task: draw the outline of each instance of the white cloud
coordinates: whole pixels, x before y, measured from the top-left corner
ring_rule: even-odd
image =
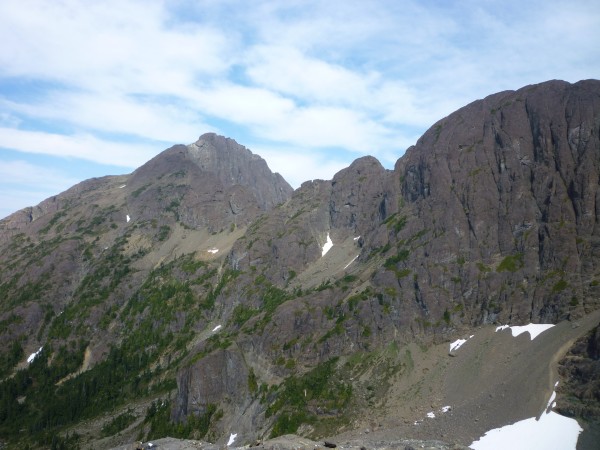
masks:
[[[17,211],[29,206],[33,206],[38,204],[45,199],[57,194],[62,191],[66,190],[66,188],[58,190],[49,189],[45,190],[40,189],[36,190],[29,190],[25,188],[10,188],[0,185],[0,196],[3,200],[0,206],[0,220]]]
[[[193,93],[193,99],[202,110],[214,116],[248,126],[262,126],[279,121],[295,109],[294,101],[285,98],[267,89],[237,85],[232,83],[218,83],[197,91]]]
[[[138,167],[153,157],[160,149],[147,145],[120,143],[102,140],[87,134],[69,136],[44,132],[29,131],[0,127],[0,142],[2,147],[29,153],[33,153],[72,158],[78,158],[102,164],[132,168]]]
[[[144,99],[112,94],[100,95],[93,93],[70,92],[64,93],[53,92],[31,103],[20,103],[0,100],[0,106],[8,108],[15,114],[21,114],[29,117],[63,121],[85,129],[111,133],[116,133],[167,142],[186,142],[197,137],[199,130],[210,131],[211,127],[205,124],[200,114],[189,106],[169,103],[167,98],[161,105],[160,99]]]
[[[220,31],[200,25],[170,26],[165,22],[166,12],[160,2],[126,1],[85,2],[73,0],[49,2],[41,0],[27,0],[18,2],[1,2],[0,7],[0,38],[4,44],[0,49],[0,65],[2,73],[12,76],[31,76],[73,84],[99,90],[109,88],[130,89],[142,91],[164,91],[165,83],[153,84],[161,79],[171,82],[188,82],[185,73],[218,74],[227,68],[228,45],[226,35]],[[176,66],[183,65],[184,71]]]
[[[0,141],[2,146],[24,152],[79,158],[133,169],[173,142],[190,142],[207,130],[229,135],[240,129],[257,151],[278,147],[291,150],[265,155],[270,164],[280,165],[282,174],[295,185],[308,178],[329,178],[355,155],[371,153],[389,167],[428,126],[464,104],[497,91],[555,78],[575,81],[600,74],[600,12],[593,1],[536,1],[525,4],[512,0],[500,4],[476,1],[424,3],[415,1],[332,2],[307,0],[241,2],[236,0],[177,1],[109,0],[91,3],[78,0],[0,1]],[[121,134],[132,143],[116,142]],[[156,147],[144,143],[156,140]],[[284,169],[292,161],[292,170]]]
[[[252,152],[259,155],[266,160],[271,171],[280,173],[288,183],[297,189],[303,182],[316,179],[331,180],[336,173],[349,165],[352,160],[350,157],[343,159],[336,157],[332,158],[322,153],[312,151],[306,148],[278,148],[252,147]]]
[[[43,200],[66,190],[81,180],[73,177],[67,173],[57,170],[29,163],[22,160],[0,160],[0,195],[2,199],[0,206],[0,219],[22,208],[39,204]]]
[[[374,73],[364,75],[356,73],[339,65],[330,63],[316,58],[309,57],[293,47],[271,46],[259,46],[247,55],[248,74],[255,83],[266,88],[275,90],[305,102],[348,104],[363,103],[363,98],[369,94],[369,85],[376,81],[378,75]]]
[[[36,165],[20,160],[4,161],[0,160],[0,178],[3,183],[30,185],[35,185],[37,188],[55,191],[65,190],[80,181],[56,170]]]
[[[291,143],[297,146],[320,147],[341,147],[353,151],[364,153],[375,149],[389,138],[389,130],[359,112],[347,108],[325,107],[298,108],[294,113],[282,118],[283,120],[270,124],[265,124],[264,135],[272,139]]]

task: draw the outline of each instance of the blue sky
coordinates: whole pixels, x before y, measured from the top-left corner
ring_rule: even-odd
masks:
[[[113,0],[1,0],[0,9],[0,217],[38,202],[90,177],[128,173],[174,143],[193,143],[201,134],[211,131],[233,138],[267,160],[272,170],[279,172],[295,187],[307,179],[328,178],[358,157],[371,154],[389,168],[428,127],[461,106],[492,93],[552,79],[571,81],[600,77],[600,10],[598,0],[545,1],[483,0],[442,1],[346,1]]]

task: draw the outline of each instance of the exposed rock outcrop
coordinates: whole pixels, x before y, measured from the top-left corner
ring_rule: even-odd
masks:
[[[584,337],[577,340],[564,358],[559,362],[559,371],[562,381],[558,388],[558,410],[563,414],[568,416],[581,417],[596,424],[600,429],[600,323]]]
[[[201,136],[196,142],[187,146],[177,145],[163,152],[132,173],[128,181],[131,194],[128,200],[131,211],[138,217],[150,220],[154,219],[165,209],[173,213],[177,220],[192,228],[206,228],[212,232],[231,226],[246,225],[260,214],[287,200],[294,189],[278,174],[272,173],[264,160],[233,140],[210,133]]]
[[[376,397],[382,402],[395,377],[409,372],[414,361],[407,345],[426,347],[490,322],[519,324],[575,320],[600,307],[600,81],[589,80],[573,84],[553,81],[493,95],[472,103],[438,122],[387,171],[374,157],[360,158],[329,180],[309,181],[294,191],[257,156],[233,140],[212,134],[203,135],[195,144],[171,147],[129,175],[88,180],[55,197],[0,220],[0,343],[5,350],[0,361],[9,385],[17,367],[27,367],[24,356],[44,345],[53,374],[60,380],[79,370],[85,347],[94,355],[88,370],[93,386],[118,386],[119,394],[176,398],[170,416],[178,425],[218,404],[219,420],[208,432],[223,435],[234,423],[241,434],[293,431],[315,432],[316,423],[348,424],[344,403],[327,396],[334,391],[349,396],[369,415]],[[67,415],[47,408],[59,402],[36,400],[41,392],[61,399],[62,408],[76,418],[87,405],[101,405],[93,414],[121,406],[119,395],[103,396],[75,374],[54,391],[56,379],[42,378],[43,369],[27,370],[28,382],[11,384],[4,402],[12,413],[1,416],[7,427],[39,429],[51,422],[64,427]],[[597,334],[574,350],[572,362],[585,351],[591,361],[598,355]],[[133,419],[141,434],[154,425],[141,413]],[[127,369],[118,380],[100,362]],[[597,396],[588,384],[576,390],[590,400]],[[352,386],[362,389],[360,398],[352,394]]]

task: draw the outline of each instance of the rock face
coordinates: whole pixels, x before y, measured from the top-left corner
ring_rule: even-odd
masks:
[[[407,208],[408,228],[426,233],[424,245],[407,259],[407,266],[413,269],[419,280],[419,295],[428,311],[439,317],[439,306],[461,309],[470,324],[490,322],[552,322],[598,307],[598,287],[600,231],[599,225],[600,177],[599,118],[600,98],[598,81],[584,81],[571,85],[564,82],[554,81],[509,92],[500,93],[470,104],[435,124],[396,164],[395,172],[401,185],[401,197]]]
[[[581,417],[591,422],[595,422],[597,428],[600,428],[600,324],[584,337],[577,340],[564,358],[559,364],[559,373],[563,381],[558,390],[558,409],[562,414],[573,417]]]
[[[179,429],[140,414],[130,432],[148,437],[157,429],[181,433],[188,417],[202,415],[209,405],[217,405],[210,436],[222,437],[235,426],[244,439],[299,430],[316,436],[350,424],[349,404],[367,418],[398,377],[414,368],[411,352],[434,343],[443,342],[485,324],[553,323],[563,319],[575,320],[600,307],[600,82],[591,80],[572,84],[554,81],[496,94],[475,102],[439,121],[387,171],[374,157],[360,158],[329,180],[308,181],[295,191],[277,174],[272,174],[264,161],[230,139],[211,134],[203,135],[195,144],[173,146],[129,175],[88,180],[57,196],[0,220],[0,331],[2,400],[9,414],[0,415],[0,431],[39,430],[52,422],[54,435],[81,417],[94,417],[139,397],[174,406],[167,414]],[[46,351],[30,368],[25,357],[43,346]],[[595,336],[586,349],[593,359],[598,352]]]
[[[127,181],[134,198],[130,198],[132,212],[139,217],[151,219],[165,209],[169,209],[184,224],[192,228],[206,227],[213,233],[232,224],[245,225],[254,219],[257,215],[270,209],[288,199],[294,189],[278,174],[272,174],[265,161],[231,139],[209,133],[200,137],[198,141],[187,146],[177,145],[165,151],[135,171]]]

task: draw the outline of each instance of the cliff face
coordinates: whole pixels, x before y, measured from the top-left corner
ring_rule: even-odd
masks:
[[[165,151],[135,171],[127,181],[132,193],[138,194],[130,200],[132,211],[136,216],[150,220],[157,217],[166,209],[171,211],[182,224],[192,228],[207,228],[211,233],[232,225],[246,225],[260,214],[285,201],[294,189],[278,174],[272,174],[264,160],[233,140],[210,133],[200,137],[198,141],[187,146],[177,145]]]
[[[429,241],[407,264],[417,267],[423,297],[438,302],[444,297],[464,309],[471,324],[494,321],[509,322],[525,321],[552,322],[597,307],[599,290],[597,286],[599,245],[600,157],[599,139],[600,111],[599,85],[597,81],[584,81],[573,85],[557,81],[497,94],[471,104],[435,124],[397,163],[395,170],[402,187],[402,198],[420,228],[428,230]]]
[[[397,353],[397,348],[415,341],[425,346],[444,341],[484,323],[556,322],[576,318],[600,307],[600,81],[583,81],[572,85],[557,80],[478,100],[434,124],[396,163],[394,170],[387,170],[373,157],[360,158],[330,179],[307,182],[294,192],[278,174],[272,174],[264,161],[230,139],[208,133],[193,144],[173,146],[129,175],[86,181],[34,207],[0,220],[0,342],[5,350],[0,360],[7,412],[0,417],[0,431],[18,433],[20,420],[27,420],[31,430],[53,423],[53,430],[71,423],[65,417],[91,417],[142,396],[169,405],[169,414],[139,418],[138,429],[147,437],[152,429],[179,432],[191,416],[214,413],[211,434],[220,436],[235,422],[244,433],[279,433],[300,426],[342,426],[348,406],[367,411],[376,404],[363,399],[385,398],[392,374],[411,370],[411,353]],[[26,356],[44,346],[40,363],[27,364]],[[174,419],[180,428],[159,427],[157,417]],[[368,370],[357,360],[373,361]]]

